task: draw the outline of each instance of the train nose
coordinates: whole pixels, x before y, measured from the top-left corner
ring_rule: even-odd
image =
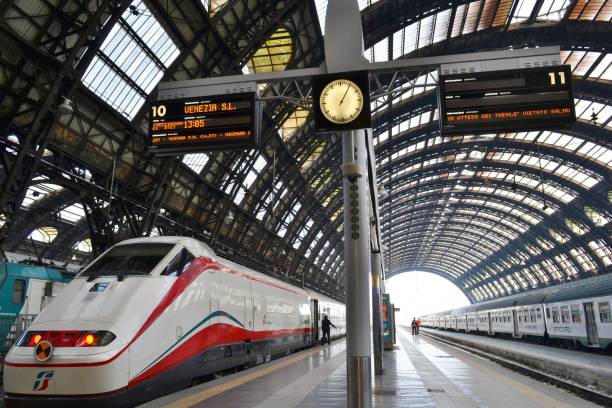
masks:
[[[86,395],[112,392],[127,386],[129,374],[129,351],[126,343],[115,327],[99,327],[92,330],[75,330],[68,328],[61,330],[54,328],[33,326],[7,354],[4,369],[4,391],[9,394],[48,395],[58,394],[63,395]]]

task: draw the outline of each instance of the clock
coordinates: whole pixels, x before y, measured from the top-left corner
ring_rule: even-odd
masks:
[[[347,79],[336,79],[327,84],[322,91],[319,99],[320,109],[323,116],[332,123],[339,124],[346,124],[356,119],[363,109],[364,101],[363,94],[359,86],[352,81]]]
[[[367,70],[352,72],[338,73],[316,76],[312,78],[313,109],[315,114],[316,131],[321,132],[328,132],[371,128],[371,121],[369,95],[369,78]]]

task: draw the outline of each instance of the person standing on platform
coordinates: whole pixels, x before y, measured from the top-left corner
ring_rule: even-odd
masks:
[[[414,335],[418,334],[417,331],[417,324],[416,319],[414,316],[413,319],[411,323],[412,335]]]
[[[420,331],[420,328],[421,322],[420,318],[416,320],[416,334],[418,335]]]
[[[331,343],[330,336],[331,327],[337,328],[336,327],[328,318],[327,315],[323,315],[322,325],[322,329],[323,335],[322,343],[325,344],[325,340],[327,337],[327,343],[329,344]]]

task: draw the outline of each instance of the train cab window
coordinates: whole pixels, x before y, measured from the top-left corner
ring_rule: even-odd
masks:
[[[574,323],[581,323],[581,319],[580,310],[578,305],[571,305],[571,309],[572,321]]]
[[[174,246],[174,244],[168,243],[138,243],[136,244],[119,245],[112,248],[106,253],[85,269],[80,276],[88,277],[90,280],[99,276],[116,276],[120,277],[129,276],[144,276],[149,275],[152,271],[170,251]]]
[[[176,255],[168,264],[167,266],[161,274],[165,276],[180,276],[191,264],[191,262],[196,258],[186,249],[184,249]]]
[[[569,308],[568,306],[561,306],[561,321],[564,323],[570,323]]]
[[[21,279],[16,279],[13,286],[12,301],[13,304],[20,304],[24,303],[25,297],[25,280]]]
[[[612,323],[612,316],[611,314],[609,302],[599,302],[598,305],[600,317],[600,321],[603,323]]]
[[[554,307],[552,310],[552,318],[554,323],[559,323],[559,309],[558,307]]]

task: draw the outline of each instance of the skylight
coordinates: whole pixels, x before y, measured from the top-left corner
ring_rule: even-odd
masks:
[[[88,238],[86,239],[81,241],[76,244],[73,248],[75,250],[79,252],[87,253],[91,253],[92,251],[92,245],[91,240],[92,239]]]
[[[97,52],[85,73],[82,80],[85,86],[125,117],[131,119],[137,114],[149,93],[153,90],[167,69],[179,54],[179,50],[162,27],[141,0],[135,0],[122,15],[118,22],[114,25],[105,41]]]
[[[62,190],[62,187],[55,184],[41,183],[29,187],[22,203],[22,207],[29,207],[33,204],[42,199],[46,197],[47,195],[56,193]]]
[[[46,227],[41,227],[33,231],[27,238],[32,240],[49,244],[57,237],[58,233],[57,229],[53,227],[48,226]]]
[[[207,163],[209,159],[208,154],[202,153],[196,153],[194,154],[187,154],[183,156],[182,162],[191,169],[198,174],[200,174]]]
[[[65,208],[59,212],[60,218],[65,221],[71,222],[72,223],[76,223],[85,216],[84,208],[81,204],[77,203]]]

